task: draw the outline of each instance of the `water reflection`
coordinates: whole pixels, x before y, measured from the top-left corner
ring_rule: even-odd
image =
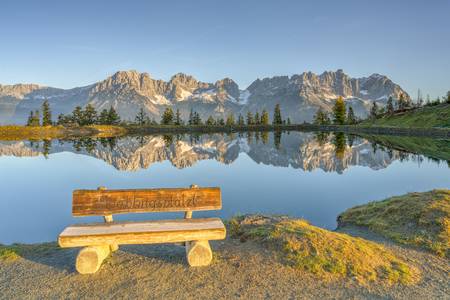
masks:
[[[445,158],[449,155],[445,147],[450,141],[444,140],[431,140],[408,138],[407,142],[400,143],[402,138],[396,137],[390,140],[385,140],[368,139],[342,133],[316,132],[276,132],[255,132],[235,133],[156,135],[142,136],[130,136],[118,138],[82,138],[76,139],[10,142],[0,142],[0,155],[27,156],[43,155],[48,159],[50,154],[62,152],[71,152],[85,154],[105,161],[119,170],[132,171],[149,168],[153,163],[168,160],[177,168],[185,168],[193,165],[198,161],[211,159],[226,164],[232,163],[241,155],[248,155],[254,162],[281,167],[288,167],[310,171],[317,169],[321,169],[325,171],[341,173],[351,166],[363,166],[375,169],[385,168],[395,160],[411,160],[420,163],[424,160],[424,155],[430,160],[438,163],[445,162]],[[413,144],[414,140],[418,145],[427,145],[431,149],[438,147],[439,151],[438,155],[424,148],[419,152],[414,149],[405,149],[402,144]],[[395,141],[400,141],[396,148]]]

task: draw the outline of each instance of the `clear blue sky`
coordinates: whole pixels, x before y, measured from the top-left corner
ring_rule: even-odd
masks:
[[[443,95],[450,87],[450,0],[416,1],[359,0],[355,1],[243,1],[162,1],[35,1],[7,0],[0,3],[0,84],[28,82],[66,88],[89,84],[102,79],[118,70],[131,69],[148,72],[155,78],[167,79],[176,72],[190,73],[202,81],[213,81],[227,76],[234,78],[243,89],[256,78],[277,75],[289,75],[309,70],[317,73],[341,68],[353,77],[366,76],[375,72],[388,75],[415,97],[418,88],[434,97]]]

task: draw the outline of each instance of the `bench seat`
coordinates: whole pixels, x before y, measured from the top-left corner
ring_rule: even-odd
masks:
[[[134,222],[120,222],[102,223],[80,224],[69,226],[60,234],[58,241],[61,247],[77,247],[94,246],[108,244],[124,245],[129,244],[146,244],[169,243],[207,240],[220,240],[225,238],[226,234],[226,230],[222,221],[218,218],[203,218],[199,219],[187,219]]]

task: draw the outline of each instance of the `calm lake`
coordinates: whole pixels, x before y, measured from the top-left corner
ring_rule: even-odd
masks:
[[[263,133],[148,136],[131,136],[113,139],[86,139],[67,141],[0,141],[0,243],[31,243],[55,240],[63,228],[72,223],[95,221],[102,221],[101,217],[75,218],[71,216],[71,194],[74,189],[94,189],[101,185],[110,188],[138,188],[187,187],[192,184],[203,186],[217,186],[222,189],[223,209],[219,211],[194,212],[194,216],[217,216],[225,218],[244,213],[286,214],[307,219],[313,224],[331,229],[335,228],[338,214],[353,206],[413,191],[424,191],[436,188],[450,188],[450,172],[449,163],[450,141],[399,137],[377,140],[341,134],[325,133],[294,132],[274,133]],[[115,220],[181,217],[182,213],[167,214],[140,214],[115,216]]]

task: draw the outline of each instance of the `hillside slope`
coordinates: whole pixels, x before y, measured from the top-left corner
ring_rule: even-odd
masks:
[[[446,128],[450,128],[450,104],[444,103],[439,105],[420,108],[400,113],[397,113],[391,116],[386,116],[373,120],[367,120],[360,124],[363,126],[386,127],[396,127],[419,128],[430,128],[435,127]]]

